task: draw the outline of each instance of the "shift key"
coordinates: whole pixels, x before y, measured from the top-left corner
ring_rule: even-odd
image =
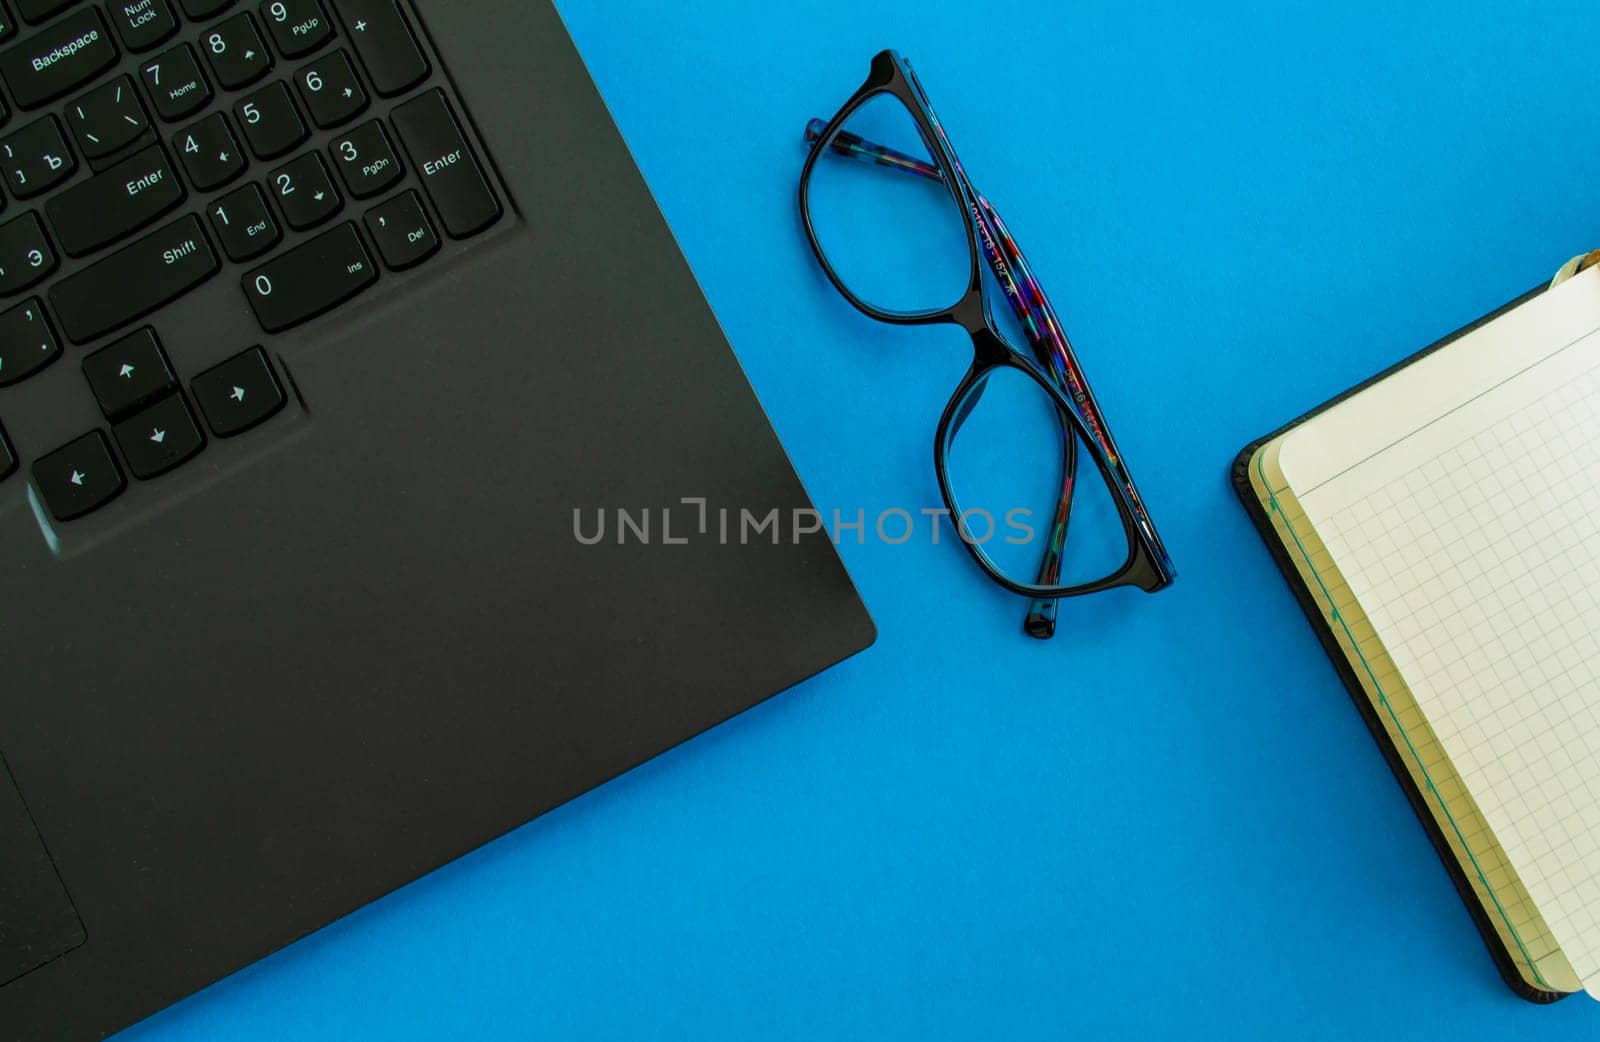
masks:
[[[426,191],[438,210],[447,232],[454,238],[466,238],[491,224],[500,217],[501,210],[481,167],[440,89],[434,89],[394,109],[391,117]]]
[[[165,226],[50,287],[49,296],[68,338],[80,345],[150,313],[208,279],[221,267],[197,218],[191,214]]]

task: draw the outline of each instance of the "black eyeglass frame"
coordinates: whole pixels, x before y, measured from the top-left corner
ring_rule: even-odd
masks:
[[[1055,380],[1007,340],[993,322],[991,295],[983,276],[980,234],[990,233],[982,225],[985,202],[966,175],[908,62],[893,50],[876,54],[866,81],[817,135],[800,175],[799,205],[805,233],[824,274],[843,297],[866,316],[895,325],[957,324],[969,334],[974,345],[974,360],[943,412],[935,436],[935,465],[939,488],[969,554],[991,579],[1011,592],[1045,602],[1129,586],[1153,593],[1171,584],[1177,575],[1124,464],[1113,464],[1105,447],[1122,459],[1079,367],[1076,377],[1098,420],[1099,438]],[[981,397],[985,383],[1000,368],[1020,370],[1053,400],[1059,413],[1079,437],[1066,437],[1069,492],[1078,439],[1091,452],[1118,512],[1129,545],[1128,556],[1120,568],[1103,579],[1082,584],[1022,584],[1001,571],[965,529],[949,477],[948,456],[951,445]],[[925,312],[901,312],[876,307],[857,296],[834,268],[818,236],[810,206],[811,177],[818,161],[830,151],[843,126],[867,101],[884,94],[895,96],[911,115],[947,189],[963,212],[971,263],[968,287],[959,300],[946,308]],[[1053,616],[1047,620],[1049,632],[1038,632],[1034,621],[1030,614],[1029,632],[1045,638],[1053,629]],[[1068,504],[1061,514],[1064,529],[1070,508]]]

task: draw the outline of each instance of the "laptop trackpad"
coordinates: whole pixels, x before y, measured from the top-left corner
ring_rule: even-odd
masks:
[[[0,761],[0,987],[81,945],[87,935],[8,771]]]

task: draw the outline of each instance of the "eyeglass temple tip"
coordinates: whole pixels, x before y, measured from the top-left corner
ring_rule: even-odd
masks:
[[[1040,600],[1033,603],[1024,622],[1024,630],[1029,636],[1042,640],[1050,639],[1055,635],[1056,625],[1057,602]]]

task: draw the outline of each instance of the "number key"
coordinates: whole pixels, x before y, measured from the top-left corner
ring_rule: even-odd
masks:
[[[28,125],[0,142],[0,168],[14,195],[20,199],[29,198],[49,189],[71,175],[76,168],[76,164],[55,117],[47,116]]]
[[[214,203],[209,212],[210,223],[223,249],[231,260],[241,262],[258,256],[274,246],[282,236],[260,188],[254,183],[241,187]]]
[[[382,126],[377,120],[371,120],[332,144],[330,151],[342,178],[351,195],[357,198],[366,198],[382,192],[403,176],[404,171]]]
[[[280,51],[288,58],[294,58],[307,54],[321,46],[332,34],[332,26],[318,0],[267,0],[260,5],[259,12]]]
[[[232,90],[252,83],[268,71],[274,63],[249,12],[243,12],[215,26],[201,37],[201,47],[219,84],[225,89]]]
[[[262,159],[274,158],[291,150],[307,137],[307,131],[287,86],[280,80],[272,83],[234,105],[234,112],[253,151]]]
[[[200,68],[193,50],[189,45],[183,44],[169,50],[141,67],[141,76],[154,107],[161,119],[170,122],[189,116],[207,104],[212,96],[212,91]]]
[[[295,78],[297,88],[313,119],[319,127],[328,128],[347,122],[366,108],[368,97],[343,49],[326,55],[297,72]]]
[[[217,111],[178,134],[173,140],[173,145],[187,174],[197,190],[207,191],[227,183],[244,171],[246,162],[223,114]]]
[[[271,189],[290,226],[298,231],[318,225],[338,212],[342,206],[342,198],[330,180],[325,164],[315,151],[301,156],[273,172],[269,178]]]

